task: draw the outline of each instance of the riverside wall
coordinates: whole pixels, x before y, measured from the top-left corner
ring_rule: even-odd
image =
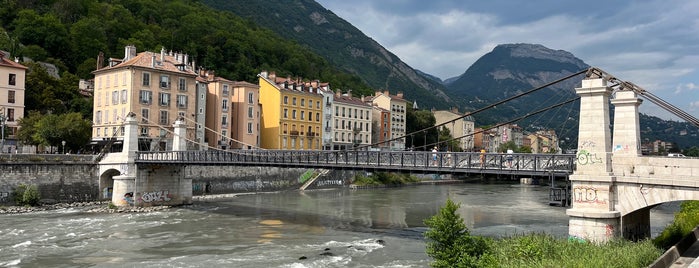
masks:
[[[11,160],[6,155],[0,155],[0,205],[14,205],[13,193],[19,185],[34,185],[38,189],[43,203],[54,203],[61,202],[65,203],[104,200],[99,183],[99,165],[93,162],[93,156],[45,155],[13,155]],[[318,170],[303,168],[291,168],[240,166],[186,166],[185,171],[185,178],[192,178],[192,187],[193,195],[280,191],[298,189],[305,180],[317,174]],[[356,172],[351,170],[333,170],[318,178],[308,189],[334,188],[347,186]]]

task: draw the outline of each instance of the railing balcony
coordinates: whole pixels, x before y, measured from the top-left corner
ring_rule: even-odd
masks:
[[[298,136],[299,135],[299,131],[293,130],[291,132],[290,130],[290,135],[294,136]]]

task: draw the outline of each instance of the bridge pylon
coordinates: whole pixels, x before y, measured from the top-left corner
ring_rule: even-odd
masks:
[[[582,80],[582,87],[574,89],[580,97],[580,112],[578,146],[576,171],[570,177],[572,185],[572,208],[565,211],[569,217],[569,235],[574,238],[600,242],[606,241],[620,234],[620,212],[615,210],[613,188],[616,178],[612,172],[612,146],[610,126],[609,100],[612,93],[612,89],[604,78],[590,78]]]
[[[141,207],[159,205],[180,205],[192,203],[192,179],[185,176],[185,166],[181,165],[158,166],[150,165],[138,165],[136,161],[138,150],[138,123],[134,115],[130,114],[124,121],[123,148],[121,152],[108,153],[99,163],[100,169],[100,188],[106,193],[111,192],[111,203],[119,207],[130,206]],[[185,137],[186,133],[186,125],[179,118],[174,124],[173,151],[186,151]]]

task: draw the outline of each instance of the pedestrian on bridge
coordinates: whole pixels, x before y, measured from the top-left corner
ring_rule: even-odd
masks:
[[[433,166],[437,166],[437,153],[438,151],[436,145],[432,150],[432,164]]]
[[[481,149],[480,154],[480,164],[481,168],[485,168],[485,155],[486,151],[485,149]]]
[[[513,153],[514,153],[512,149],[507,149],[507,153],[506,157],[508,165],[508,168],[512,168],[513,157]]]

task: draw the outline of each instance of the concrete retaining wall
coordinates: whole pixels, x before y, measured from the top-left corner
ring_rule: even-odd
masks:
[[[6,164],[0,163],[0,204],[13,204],[12,195],[17,187],[21,184],[37,186],[42,200],[46,202],[78,202],[99,200],[97,165],[93,163],[64,163],[58,162],[40,163],[16,162],[11,164]]]

